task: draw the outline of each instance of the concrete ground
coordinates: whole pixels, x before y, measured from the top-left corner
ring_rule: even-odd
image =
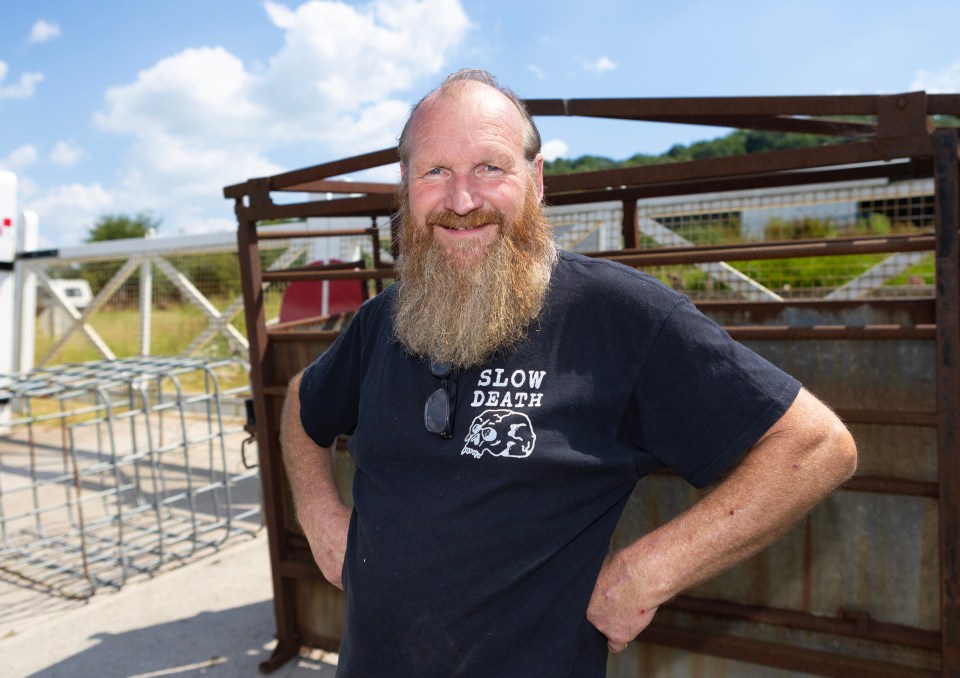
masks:
[[[0,436],[0,678],[145,678],[206,676],[238,678],[259,676],[258,665],[269,657],[276,640],[266,531],[259,528],[259,478],[243,464],[245,434],[236,421],[221,445],[208,446],[210,420],[192,415],[186,424],[169,415],[151,420],[153,438],[145,438],[145,418],[111,424],[108,435],[81,420],[70,425],[67,442],[56,425],[36,425],[28,436],[23,426]],[[272,674],[278,678],[333,678],[337,655],[317,653],[288,663]],[[231,494],[224,493],[223,474],[232,476]],[[255,444],[245,458],[256,461]],[[133,454],[149,447],[151,454]]]
[[[231,543],[215,554],[144,581],[130,583],[116,593],[98,593],[86,602],[70,601],[22,585],[18,593],[15,580],[0,581],[0,675],[9,678],[85,678],[91,676],[106,678],[145,678],[205,676],[239,678],[259,676],[258,665],[269,657],[275,641],[269,561],[265,531],[256,536]],[[270,675],[279,678],[333,678],[337,655],[320,652],[291,661]]]

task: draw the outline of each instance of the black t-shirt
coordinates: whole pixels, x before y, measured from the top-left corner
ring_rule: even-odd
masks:
[[[453,438],[445,440],[424,430],[424,401],[441,385],[426,362],[409,355],[392,335],[393,287],[365,304],[340,339],[305,371],[300,388],[301,420],[310,437],[328,447],[339,433],[351,433],[350,452],[356,463],[352,512],[344,574],[347,613],[338,676],[603,677],[607,642],[587,621],[584,613],[616,523],[638,479],[666,466],[700,488],[733,463],[790,407],[800,383],[736,342],[680,295],[644,273],[604,260],[561,252],[541,314],[529,327],[527,338],[505,354],[458,374]]]

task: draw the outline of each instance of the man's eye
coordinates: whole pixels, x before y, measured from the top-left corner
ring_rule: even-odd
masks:
[[[499,172],[500,168],[496,166],[487,164],[484,168],[484,171],[489,172]]]
[[[441,168],[436,167],[438,168],[433,168],[429,170],[426,174],[429,175],[438,175],[442,172]]]

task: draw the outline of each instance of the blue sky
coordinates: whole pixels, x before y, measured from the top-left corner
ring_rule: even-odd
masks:
[[[224,185],[393,145],[409,106],[450,71],[466,66],[486,68],[525,98],[892,93],[922,89],[932,92],[960,92],[959,2],[955,0],[755,2],[585,0],[379,0],[372,2],[226,0],[98,1],[37,0],[0,5],[0,167],[18,174],[21,207],[39,212],[43,246],[78,244],[101,214],[149,211],[162,220],[159,236],[233,230],[232,205],[221,197]],[[673,145],[721,135],[716,129],[592,120],[539,118],[547,157],[598,154],[621,159],[638,152],[659,153]],[[376,172],[376,179],[395,180],[395,166]]]

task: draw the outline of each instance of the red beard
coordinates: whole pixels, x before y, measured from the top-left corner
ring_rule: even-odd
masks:
[[[540,312],[557,254],[550,227],[531,181],[521,211],[516,218],[508,221],[500,211],[479,211],[461,216],[445,209],[416,222],[410,213],[406,187],[402,184],[397,195],[401,216],[399,237],[400,255],[397,265],[399,280],[394,320],[396,337],[414,354],[463,368],[483,363],[499,351],[508,349],[524,338],[529,324]],[[498,238],[486,245],[466,244],[463,256],[445,251],[436,241],[433,226],[472,227],[499,223]]]

